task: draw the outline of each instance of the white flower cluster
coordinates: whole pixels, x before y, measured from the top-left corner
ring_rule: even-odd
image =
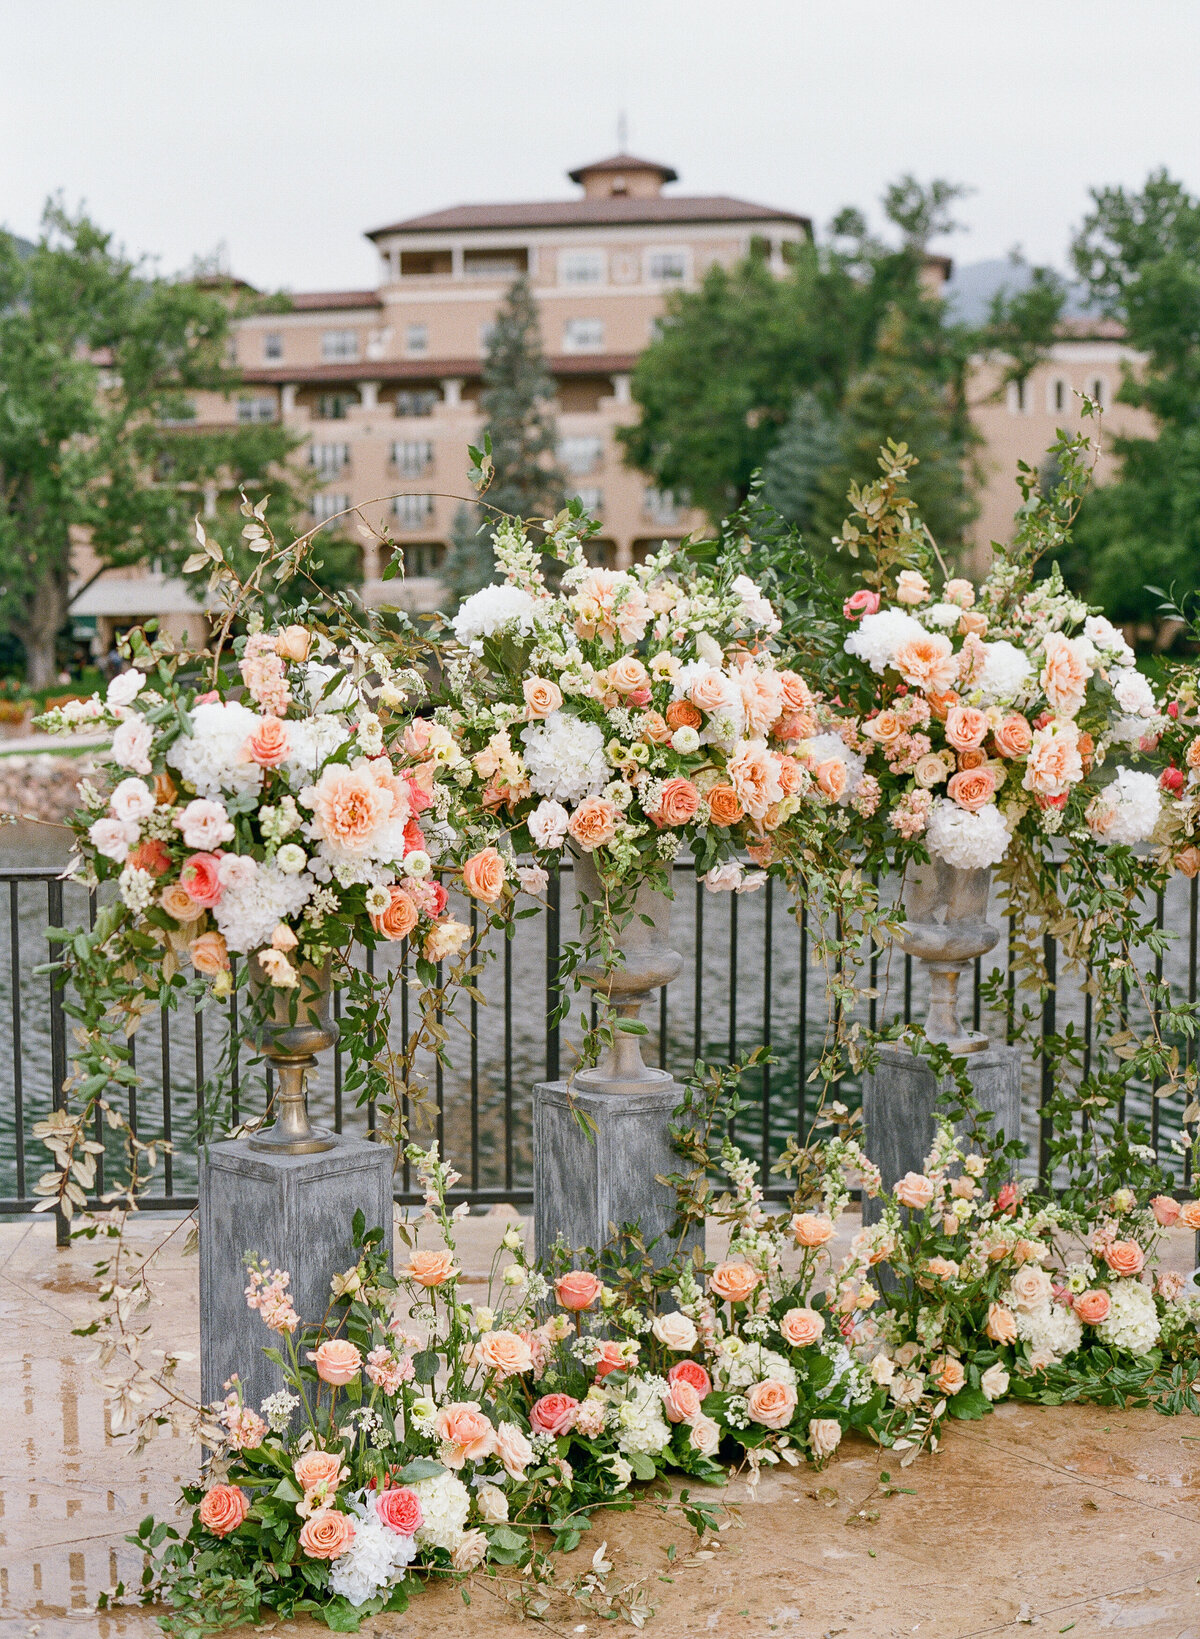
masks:
[[[1029,1311],[1016,1307],[1015,1314],[1018,1336],[1028,1343],[1035,1354],[1047,1355],[1058,1361],[1078,1348],[1082,1340],[1082,1325],[1072,1309],[1048,1300]]]
[[[985,663],[976,685],[984,701],[997,704],[1010,704],[1018,699],[1032,675],[1033,667],[1027,655],[1013,644],[1005,640],[984,643]]]
[[[417,1554],[415,1538],[398,1535],[382,1523],[370,1501],[359,1498],[351,1502],[355,1526],[354,1538],[348,1549],[330,1564],[330,1586],[333,1592],[347,1598],[352,1606],[359,1607],[384,1587],[394,1584],[402,1578],[405,1568]]]
[[[167,760],[202,798],[216,799],[224,792],[257,791],[262,785],[263,769],[242,754],[245,743],[261,724],[258,714],[238,701],[215,701],[195,706],[191,713],[192,732],[179,737],[167,751]]]
[[[456,638],[463,644],[477,643],[506,628],[512,628],[524,635],[532,629],[535,601],[529,593],[513,585],[489,585],[464,600],[451,623]]]
[[[662,1395],[665,1385],[661,1379],[643,1378],[630,1384],[627,1396],[619,1407],[616,1420],[618,1446],[623,1452],[655,1454],[665,1449],[671,1438],[671,1430],[663,1414]]]
[[[239,873],[242,879],[225,888],[213,914],[230,950],[237,952],[249,952],[269,943],[277,924],[293,916],[303,908],[316,884],[308,873],[287,874],[274,865],[265,865]],[[239,855],[242,864],[253,867],[255,862]]]
[[[950,800],[942,798],[936,801],[928,821],[926,835],[930,852],[954,867],[961,869],[985,868],[997,864],[1003,858],[1009,842],[1009,832],[1003,816],[993,803],[974,813],[969,812]]]
[[[1115,816],[1104,835],[1104,841],[1115,844],[1135,844],[1149,839],[1158,821],[1162,802],[1159,785],[1152,775],[1121,767],[1103,793],[1103,798],[1115,811]]]
[[[795,1388],[797,1380],[796,1371],[786,1358],[757,1342],[741,1346],[737,1337],[724,1340],[718,1347],[715,1370],[723,1386],[732,1389],[746,1388],[764,1379],[774,1379]]]
[[[893,608],[864,616],[855,631],[845,640],[844,647],[846,653],[864,660],[876,674],[882,674],[890,663],[898,647],[903,643],[924,637],[925,630],[920,621],[901,609]]]
[[[1120,1279],[1113,1282],[1109,1290],[1111,1305],[1108,1316],[1095,1327],[1096,1335],[1106,1344],[1136,1355],[1144,1354],[1154,1346],[1159,1337],[1160,1325],[1154,1299],[1150,1289],[1135,1279]]]
[[[464,1483],[451,1473],[444,1472],[433,1477],[415,1482],[412,1487],[421,1504],[423,1522],[416,1535],[418,1544],[443,1548],[452,1554],[463,1538],[470,1509],[470,1495]]]
[[[524,760],[532,788],[538,795],[573,805],[600,792],[608,781],[610,772],[604,755],[604,736],[599,726],[563,711],[557,711],[523,730]]]

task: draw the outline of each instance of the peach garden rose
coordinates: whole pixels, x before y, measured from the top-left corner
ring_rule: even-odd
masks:
[[[358,1379],[362,1369],[362,1357],[358,1348],[347,1339],[331,1338],[322,1342],[315,1352],[310,1351],[309,1358],[314,1362],[319,1378],[332,1387],[344,1386]]]
[[[248,1514],[250,1505],[245,1493],[239,1487],[222,1484],[213,1485],[205,1494],[199,1508],[199,1516],[202,1524],[215,1535],[222,1537],[229,1535],[241,1525]]]
[[[761,1278],[758,1271],[745,1262],[729,1261],[717,1266],[709,1277],[709,1289],[720,1298],[731,1303],[745,1302],[753,1293],[759,1284]]]
[[[408,1260],[402,1271],[408,1278],[427,1289],[433,1289],[441,1286],[456,1273],[452,1252],[445,1248],[430,1250],[415,1250],[411,1252]]]
[[[766,1379],[750,1386],[746,1393],[747,1411],[752,1420],[769,1429],[778,1430],[786,1427],[791,1421],[797,1405],[796,1391],[792,1386],[775,1379]]]
[[[305,1522],[299,1534],[299,1544],[303,1552],[310,1558],[333,1560],[345,1553],[354,1541],[356,1530],[353,1520],[345,1514],[331,1509],[321,1509],[311,1515]]]

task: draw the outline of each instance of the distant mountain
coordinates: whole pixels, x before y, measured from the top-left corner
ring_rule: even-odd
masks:
[[[986,321],[992,300],[997,293],[1004,290],[1015,293],[1027,288],[1032,278],[1029,264],[1003,259],[992,259],[965,265],[956,265],[943,293],[948,303],[951,320],[975,326]],[[1089,305],[1084,287],[1069,281],[1064,317],[1070,318],[1087,316],[1096,310]]]

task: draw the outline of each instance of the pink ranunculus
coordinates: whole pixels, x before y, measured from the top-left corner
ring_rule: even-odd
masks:
[[[849,620],[858,620],[864,616],[877,613],[880,603],[880,595],[876,592],[862,587],[846,598],[843,604],[843,616]]]
[[[702,1402],[712,1390],[711,1378],[705,1368],[697,1361],[690,1359],[678,1361],[667,1373],[668,1382],[673,1384],[681,1381],[689,1383],[696,1389]]]
[[[1107,1319],[1111,1309],[1111,1299],[1108,1291],[1102,1288],[1093,1288],[1075,1297],[1073,1305],[1076,1314],[1081,1321],[1095,1325]]]
[[[530,1423],[534,1429],[558,1437],[569,1433],[574,1428],[578,1418],[580,1402],[573,1396],[563,1393],[554,1393],[542,1397],[533,1404],[530,1413]]]
[[[377,1516],[387,1529],[400,1536],[413,1537],[423,1522],[423,1512],[420,1501],[415,1492],[408,1486],[386,1488],[376,1499],[375,1506]]]
[[[585,1270],[572,1270],[555,1281],[555,1291],[558,1301],[563,1308],[577,1313],[591,1308],[599,1296],[602,1282],[593,1274]]]
[[[358,1348],[345,1338],[329,1338],[308,1356],[314,1362],[319,1378],[331,1386],[345,1386],[359,1377],[362,1369],[362,1357]]]
[[[220,856],[210,853],[198,853],[191,856],[185,861],[180,874],[180,883],[195,903],[211,908],[220,902],[223,890],[219,875]]]

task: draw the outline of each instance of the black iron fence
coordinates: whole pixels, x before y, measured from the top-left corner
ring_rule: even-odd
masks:
[[[770,882],[754,895],[710,894],[687,864],[678,866],[671,940],[685,957],[680,979],[662,992],[644,1051],[647,1059],[686,1077],[697,1058],[724,1063],[762,1042],[776,1061],[746,1077],[746,1101],[735,1136],[769,1169],[791,1134],[808,1130],[820,1092],[812,1074],[833,1029],[822,964],[814,954],[820,910],[807,904],[794,911],[781,886]],[[569,1072],[592,1003],[586,991],[572,996],[569,1014],[556,1024],[561,946],[578,935],[568,866],[549,886],[545,906],[515,923],[511,938],[487,934],[488,961],[480,986],[486,1003],[460,998],[446,1022],[451,1035],[444,1063],[429,1057],[419,1065],[427,1096],[406,1111],[414,1137],[436,1136],[463,1176],[456,1197],[476,1203],[532,1199],[531,1087]],[[7,940],[0,939],[0,1063],[9,1068],[8,1087],[0,1087],[0,1214],[27,1213],[36,1205],[35,1185],[50,1161],[33,1129],[61,1100],[71,1049],[71,1021],[48,978],[34,970],[57,953],[45,938],[48,926],[85,926],[95,917],[96,898],[49,867],[0,868],[0,902],[8,894]],[[197,1135],[203,1124],[206,1081],[228,1045],[228,1121],[245,1121],[265,1111],[271,1091],[265,1066],[241,1037],[236,997],[229,1004],[208,1003],[145,1016],[132,1039],[140,1085],[115,1094],[142,1142],[162,1141],[163,1155],[142,1203],[147,1209],[188,1209],[195,1203]],[[1166,953],[1147,964],[1193,1004],[1197,1001],[1199,882],[1176,879],[1152,907],[1155,923],[1175,935]],[[897,951],[875,950],[863,969],[874,993],[861,1003],[867,1026],[922,1016],[925,999],[921,966]],[[1084,1075],[1093,1049],[1092,998],[1074,978],[1059,975],[1058,947],[1047,938],[1044,955],[1050,982],[1036,999],[1045,1034],[1073,1025],[1082,1042]],[[995,953],[976,962],[970,1002],[975,1025],[1004,1040],[1018,1003],[1003,936]],[[1127,1113],[1142,1116],[1153,1143],[1182,1188],[1189,1178],[1179,1143],[1184,1100],[1138,1083],[1127,1090]],[[341,1131],[369,1134],[376,1114],[347,1094],[343,1054],[335,1047],[310,1083],[309,1100],[315,1119]],[[1053,1091],[1053,1068],[1028,1055],[1024,1066],[1023,1127],[1031,1172],[1046,1177],[1051,1133],[1044,1111]],[[416,1017],[411,954],[400,946],[393,1012],[394,1046],[407,1039]],[[103,1144],[96,1197],[119,1168],[121,1136],[98,1121],[95,1137]],[[982,980],[1000,968],[1000,1011],[987,1013]],[[402,1163],[396,1174],[396,1200],[417,1202],[409,1167]],[[854,1108],[859,1088],[848,1078],[837,1095]],[[1130,1024],[1136,1029],[1140,1004],[1135,985],[1130,993]],[[459,913],[478,929],[477,911],[462,906]]]

